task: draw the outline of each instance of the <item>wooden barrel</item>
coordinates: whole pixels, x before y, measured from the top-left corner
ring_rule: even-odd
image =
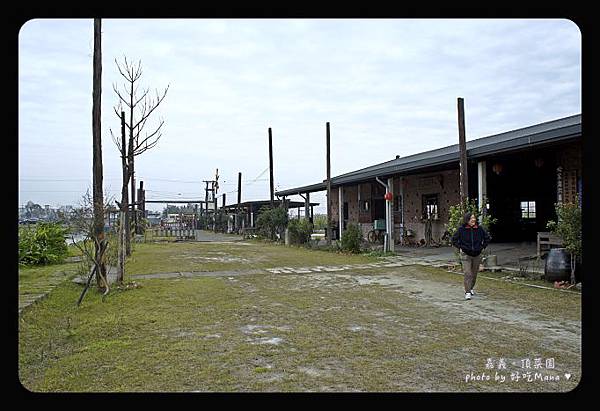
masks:
[[[559,281],[566,281],[570,280],[571,272],[571,262],[570,253],[564,248],[551,248],[546,259],[544,271],[546,281],[552,282]]]

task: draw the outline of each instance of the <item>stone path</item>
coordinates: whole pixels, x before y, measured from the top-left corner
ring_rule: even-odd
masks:
[[[27,293],[23,293],[19,292],[18,313],[21,314],[24,309],[38,301],[44,298],[59,284],[66,280],[66,278],[62,271],[58,271],[53,275],[45,282],[34,287],[29,289]]]
[[[21,314],[24,309],[45,298],[56,286],[65,281],[67,278],[62,271],[58,271],[50,277],[48,281],[36,287],[29,289],[33,292],[19,294],[19,300],[18,313]],[[116,282],[116,267],[109,267],[108,276],[109,284]],[[71,281],[80,284],[85,284],[87,280],[87,275],[85,279],[78,276]]]
[[[390,268],[411,265],[433,266],[439,268],[446,268],[454,266],[454,262],[450,261],[445,262],[421,257],[406,257],[395,256],[381,258],[385,261],[371,263],[357,264],[350,264],[330,266],[288,267],[277,267],[261,269],[255,269],[239,271],[223,271],[201,272],[177,272],[133,275],[130,277],[134,279],[155,278],[171,278],[201,276],[228,276],[258,274],[264,273],[281,274],[297,274],[327,272],[335,272],[375,268]]]

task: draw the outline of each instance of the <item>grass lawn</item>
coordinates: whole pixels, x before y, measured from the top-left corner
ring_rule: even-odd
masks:
[[[27,309],[19,319],[19,376],[24,386],[33,391],[167,391],[390,391],[394,392],[535,391],[569,391],[578,384],[581,370],[581,295],[528,287],[480,277],[476,286],[480,293],[471,301],[462,300],[462,276],[431,267],[407,266],[369,271],[301,274],[264,274],[136,280],[142,288],[126,290],[114,289],[103,303],[95,290],[90,292],[79,309],[74,306],[82,288],[70,282],[62,282],[45,300]],[[180,269],[243,269],[262,266],[337,264],[372,261],[373,257],[348,256],[255,243],[249,246],[175,243],[176,252],[153,245],[136,245],[134,257],[127,265],[130,272],[172,271],[176,255],[223,256],[246,259],[235,263],[231,261],[195,262],[193,258],[181,258]],[[533,369],[535,359],[554,360],[554,368]],[[496,365],[501,358],[507,363],[506,370],[486,369],[488,358]],[[470,376],[490,375],[491,381],[465,381]],[[159,267],[141,261],[143,252]],[[531,360],[531,369],[521,368],[525,359]],[[510,373],[519,373],[520,381],[511,381]],[[494,381],[496,371],[507,380]],[[526,382],[528,370],[533,381]]]
[[[293,267],[365,263],[378,261],[376,257],[364,255],[349,255],[317,250],[308,250],[301,247],[289,247],[252,240],[239,242],[220,243],[200,242],[154,243],[134,244],[134,251],[126,264],[126,275],[133,275],[183,271],[235,271],[288,266]]]

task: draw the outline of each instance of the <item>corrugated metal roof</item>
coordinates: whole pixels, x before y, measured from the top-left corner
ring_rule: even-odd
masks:
[[[581,114],[575,115],[477,139],[466,142],[468,159],[476,159],[491,155],[544,145],[581,137]],[[392,174],[405,174],[427,168],[459,162],[459,149],[458,144],[449,146],[395,159],[340,175],[332,178],[332,186],[362,181],[379,176],[384,176]],[[327,188],[325,183],[319,183],[311,185],[275,192],[279,196],[296,194],[300,192],[306,192],[321,191]]]

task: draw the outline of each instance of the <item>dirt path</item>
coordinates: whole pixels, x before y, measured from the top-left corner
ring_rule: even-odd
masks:
[[[307,284],[320,287],[348,284],[352,287],[371,285],[379,285],[439,309],[446,317],[461,320],[465,323],[478,321],[508,324],[530,329],[533,333],[540,332],[548,339],[547,344],[558,342],[579,348],[581,342],[581,322],[552,317],[528,310],[520,306],[518,301],[511,301],[495,296],[493,291],[481,290],[469,301],[463,300],[462,282],[451,283],[414,277],[420,266],[396,263],[373,263],[336,266],[297,267],[280,267],[269,269],[258,269],[238,271],[192,272],[179,272],[142,275],[133,275],[132,279],[157,278],[186,278],[199,276],[218,277],[232,277],[257,274],[296,275],[303,278]],[[373,269],[389,269],[389,273],[379,274],[367,274],[366,270]],[[548,290],[554,292],[558,290]]]
[[[437,307],[448,317],[455,319],[462,319],[465,324],[469,323],[486,322],[509,324],[528,329],[533,333],[542,333],[547,340],[546,344],[562,343],[572,347],[579,347],[581,343],[581,322],[564,319],[560,319],[532,312],[519,306],[518,302],[498,298],[493,295],[493,291],[482,291],[477,293],[472,300],[467,301],[462,298],[462,283],[451,284],[419,278],[412,278],[407,275],[411,271],[404,268],[402,274],[393,273],[382,275],[360,275],[340,274],[328,275],[325,281],[336,281],[336,279],[344,279],[356,282],[358,286],[373,284],[378,284],[401,293],[420,302]],[[326,276],[310,275],[323,280]]]

